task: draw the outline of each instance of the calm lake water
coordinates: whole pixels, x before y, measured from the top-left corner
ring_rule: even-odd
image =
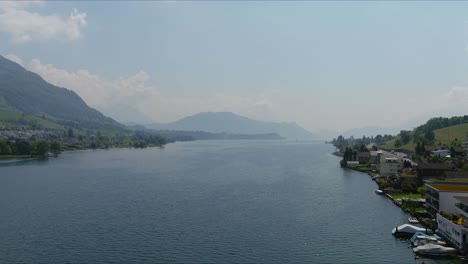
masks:
[[[421,263],[423,259],[415,260],[407,244],[396,239],[391,234],[392,227],[407,222],[407,216],[387,199],[374,193],[376,184],[365,174],[339,168],[339,158],[329,154],[334,150],[331,145],[310,141],[198,141],[170,144],[164,148],[93,150],[64,153],[57,158],[17,162],[5,161],[0,162],[0,263],[153,263],[157,262],[204,263]],[[454,261],[424,259],[425,263],[458,263]]]

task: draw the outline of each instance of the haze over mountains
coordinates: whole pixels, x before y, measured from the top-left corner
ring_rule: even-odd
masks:
[[[353,128],[343,132],[338,135],[341,135],[347,138],[351,136],[355,138],[360,138],[363,136],[370,137],[368,136],[384,135],[386,134],[395,135],[399,133],[401,129],[396,128],[382,127],[363,127],[361,128]]]
[[[98,111],[88,106],[74,91],[52,85],[36,74],[27,70],[18,64],[0,56],[0,109],[19,112],[30,115],[39,116],[54,120],[59,123],[67,123],[67,125],[95,128],[99,128],[122,129],[124,126],[111,118],[105,116]]]
[[[94,128],[124,129],[124,126],[113,119],[90,107],[74,91],[64,88],[55,86],[47,82],[37,74],[27,70],[20,65],[1,56],[0,57],[0,109],[46,118],[55,122],[69,126],[76,126]],[[206,112],[183,118],[173,123],[161,124],[151,124],[146,126],[147,128],[157,130],[200,131],[212,133],[220,133],[244,135],[276,134],[284,138],[299,139],[311,139],[316,136],[295,123],[285,123],[263,122],[236,115],[229,112]]]
[[[47,118],[55,122],[72,126],[95,128],[123,129],[125,127],[113,119],[90,107],[73,91],[65,88],[54,86],[35,73],[28,71],[20,65],[1,56],[0,57],[0,109],[18,112]],[[320,131],[312,133],[293,122],[284,122],[280,123],[259,121],[227,112],[202,112],[171,123],[155,123],[146,125],[148,129],[163,130],[192,131],[202,131],[212,133],[218,133],[252,135],[267,134],[274,133],[282,137],[292,139],[329,139],[341,134],[346,137],[352,136],[357,137],[368,136],[380,134],[397,134],[400,130],[389,128],[375,127],[355,128],[341,133],[329,131]],[[120,107],[121,119],[131,120],[135,113],[131,108],[124,108],[117,105],[116,108]],[[135,119],[133,125],[144,121]]]
[[[201,131],[204,131],[212,133],[221,133],[223,132],[237,134],[258,134],[275,133],[283,137],[291,139],[314,139],[316,136],[295,123],[287,123],[263,122],[240,116],[230,112],[203,112],[192,116],[186,117],[171,123],[157,123],[146,125],[149,128],[159,130]]]

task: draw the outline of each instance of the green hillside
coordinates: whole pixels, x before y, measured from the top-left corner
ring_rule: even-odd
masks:
[[[468,123],[451,126],[434,130],[434,139],[432,144],[437,145],[443,145],[450,146],[452,142],[456,139],[463,144],[467,140],[468,136]],[[416,145],[412,139],[407,144],[403,144],[399,147],[395,147],[395,143],[397,140],[401,140],[401,136],[397,136],[397,137],[387,142],[380,147],[387,149],[403,149],[411,151],[415,150]]]
[[[13,111],[23,113],[27,115],[42,117],[43,115],[54,118],[55,122],[68,127],[98,129],[124,130],[125,127],[111,118],[105,116],[98,111],[90,107],[74,92],[65,88],[58,87],[48,83],[38,75],[25,69],[19,65],[1,56],[0,57],[0,109]]]
[[[385,142],[385,144],[381,145],[381,148],[386,149],[402,149],[410,151],[414,151],[416,144],[412,141],[409,142],[409,143],[402,145],[397,148],[395,145],[396,140],[400,138],[401,137],[397,137],[389,141]]]
[[[62,126],[56,123],[52,120],[48,120],[48,119],[24,114],[7,110],[0,109],[0,125],[8,127],[14,127],[20,125],[32,128],[41,129],[56,130],[60,130],[64,129]]]
[[[434,143],[438,145],[446,145],[448,146],[456,139],[462,143],[463,143],[467,140],[468,134],[468,123],[464,123],[466,124],[463,124],[452,126],[446,128],[438,129],[434,131],[435,137]]]

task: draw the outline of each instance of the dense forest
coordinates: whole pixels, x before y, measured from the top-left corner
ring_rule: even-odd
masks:
[[[356,150],[362,147],[360,146],[363,145],[367,145],[373,143],[377,145],[379,145],[394,138],[394,136],[385,134],[383,136],[379,134],[380,135],[374,136],[376,137],[372,136],[368,137],[364,136],[361,138],[355,138],[352,136],[348,138],[345,138],[341,135],[336,138],[333,139],[330,143],[331,143],[342,152],[344,152],[346,148],[353,148]]]
[[[56,142],[50,143],[46,141],[29,142],[25,140],[17,140],[19,141],[11,140],[0,140],[0,155],[8,155],[31,156],[46,156],[50,152],[54,154],[60,153],[61,149],[60,143]]]

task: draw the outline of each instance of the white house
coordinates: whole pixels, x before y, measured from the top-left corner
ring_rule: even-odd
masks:
[[[456,197],[468,197],[468,184],[454,183],[431,183],[429,184],[425,184],[425,189],[426,209],[428,213],[435,217],[438,212],[443,212],[449,214],[457,214],[459,213],[456,208],[457,201]]]
[[[380,163],[380,174],[388,179],[388,177],[394,175],[398,176],[398,171],[402,169],[403,167],[403,163],[397,158],[393,157],[391,158],[384,158]]]
[[[459,182],[453,183],[448,182],[446,183],[431,183],[425,184],[425,196],[426,202],[425,206],[428,213],[437,219],[437,232],[447,240],[451,244],[460,250],[468,250],[468,245],[467,241],[468,231],[468,218],[468,184]]]
[[[443,149],[439,149],[441,150],[437,150],[431,151],[431,155],[434,156],[444,157],[449,156],[451,155],[451,151],[449,150]]]

